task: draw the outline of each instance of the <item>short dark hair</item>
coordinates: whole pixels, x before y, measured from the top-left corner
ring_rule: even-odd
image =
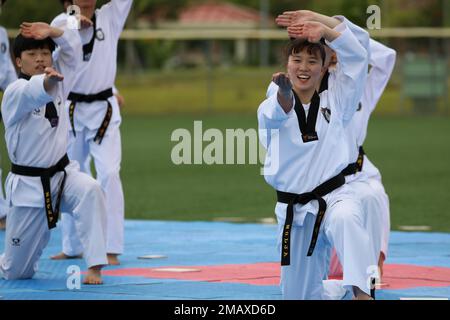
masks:
[[[64,6],[66,2],[69,2],[72,6],[73,4],[73,0],[60,0],[61,5],[63,5]]]
[[[14,39],[13,50],[14,55],[16,58],[20,58],[23,51],[37,49],[42,49],[47,48],[52,52],[54,51],[56,46],[54,42],[51,38],[47,38],[42,40],[37,40],[30,38],[26,38],[21,34],[20,34]]]
[[[293,54],[299,53],[305,49],[307,50],[308,54],[312,54],[316,55],[318,53],[322,60],[322,66],[325,62],[326,54],[324,46],[321,42],[317,43],[311,43],[305,39],[299,38],[293,38],[288,44],[285,49],[285,61],[288,61],[290,55]]]

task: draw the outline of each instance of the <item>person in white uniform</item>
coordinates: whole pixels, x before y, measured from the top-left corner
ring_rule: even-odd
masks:
[[[9,41],[6,29],[0,26],[0,91],[4,92],[7,86],[11,83],[17,80],[17,76],[16,71],[11,60],[9,45]],[[6,225],[6,216],[9,208],[5,200],[3,191],[2,172],[0,167],[0,230],[4,229]],[[2,10],[3,5],[7,0],[0,0],[0,15]]]
[[[7,86],[14,81],[17,80],[17,74],[11,59],[9,42],[8,35],[6,29],[0,26],[0,91],[4,92]],[[6,0],[0,0],[0,6],[2,7]],[[1,9],[0,12],[1,15]]]
[[[387,84],[395,64],[395,51],[372,39],[367,39],[365,30],[354,24],[342,16],[329,17],[307,10],[285,12],[277,18],[277,23],[281,26],[290,26],[301,23],[306,20],[319,21],[332,28],[343,21],[369,53],[371,67],[363,96],[358,108],[358,112],[354,116],[347,132],[347,139],[350,146],[350,157],[355,160],[345,169],[346,181],[355,189],[363,204],[366,214],[366,223],[374,240],[374,250],[379,253],[378,265],[382,276],[384,261],[387,255],[390,226],[389,199],[381,182],[381,176],[379,172],[368,159],[363,150],[362,146],[366,136],[369,118]],[[342,268],[334,250],[330,266],[330,276],[342,276]],[[322,80],[322,87],[330,86],[335,79],[333,71]],[[327,61],[335,60],[335,55],[331,50],[327,50]],[[334,67],[335,63],[330,63],[330,72]],[[334,59],[330,59],[333,55]]]
[[[78,163],[69,161],[67,151],[69,119],[64,109],[65,101],[73,85],[76,72],[80,63],[81,43],[78,33],[72,30],[56,28],[43,23],[22,23],[21,32],[14,41],[14,53],[17,65],[20,70],[20,79],[9,85],[4,94],[2,107],[6,144],[12,167],[6,182],[6,190],[7,200],[11,207],[8,217],[5,238],[5,252],[0,257],[0,273],[4,279],[30,279],[38,269],[38,261],[49,240],[51,229],[55,228],[61,207],[72,214],[84,251],[88,271],[84,280],[84,284],[102,284],[101,267],[107,264],[105,231],[106,227],[106,211],[104,194],[99,184],[94,179],[79,171]],[[58,60],[53,61],[52,54],[56,44],[60,49]]]
[[[121,117],[117,100],[112,93],[116,74],[117,62],[117,49],[119,38],[132,5],[133,0],[112,0],[96,10],[96,0],[75,0],[73,4],[80,7],[82,15],[91,19],[94,23],[91,28],[80,30],[83,48],[82,60],[73,89],[69,96],[68,111],[71,125],[70,130],[70,142],[68,152],[69,158],[78,161],[83,172],[90,173],[89,156],[94,160],[97,177],[105,193],[107,206],[107,249],[109,265],[119,265],[118,255],[123,254],[124,240],[124,198],[120,176],[121,150],[121,140],[120,129]],[[64,259],[78,256],[83,253],[80,240],[75,231],[75,224],[71,216],[62,213],[62,252],[51,258],[56,259]],[[66,14],[61,14],[53,20],[52,24],[65,19]]]
[[[73,14],[77,13],[72,10],[70,10],[74,8],[70,6],[74,6],[73,0],[60,0],[62,6],[63,12],[67,15],[65,16],[66,18],[68,14]],[[123,96],[121,95],[116,86],[113,86],[113,93],[117,101],[120,108],[121,109],[125,104],[125,100]],[[87,173],[92,176],[91,167],[91,156],[86,157],[86,162],[82,167],[86,169],[85,173]],[[81,258],[81,255],[73,256],[67,256],[63,254],[59,254],[61,255],[54,256],[54,259],[65,258]],[[62,15],[58,18],[64,17],[64,15]],[[75,238],[74,243],[76,240]],[[77,246],[80,247],[80,245]]]
[[[302,39],[295,40],[288,48],[287,74],[279,73],[274,75],[273,80],[278,86],[278,90],[263,102],[258,109],[258,118],[260,141],[267,150],[265,166],[265,179],[277,192],[278,200],[275,211],[279,225],[279,243],[281,258],[281,288],[284,299],[326,299],[322,281],[326,278],[331,247],[335,247],[344,262],[344,286],[354,293],[356,299],[370,299],[367,269],[376,262],[375,256],[369,253],[371,244],[362,220],[363,210],[352,189],[345,185],[345,178],[341,172],[349,163],[348,147],[341,142],[345,137],[345,130],[357,108],[367,75],[368,56],[366,51],[343,23],[332,29],[318,22],[305,22],[300,28]],[[318,94],[316,89],[326,69],[324,65],[325,53],[323,45],[308,43],[319,41],[324,36],[328,45],[337,52],[340,63],[338,68],[336,85]]]
[[[350,164],[347,179],[351,186],[356,189],[359,196],[367,212],[368,217],[373,219],[372,232],[378,240],[377,246],[379,253],[378,265],[380,274],[382,276],[384,262],[387,256],[390,230],[390,220],[389,199],[383,186],[380,172],[370,161],[364,151],[363,146],[367,133],[368,124],[370,116],[381,96],[388,82],[394,68],[396,57],[396,51],[370,38],[370,62],[371,68],[368,75],[366,87],[357,112],[354,116],[350,127],[349,138],[349,142],[353,147],[353,155],[354,163]],[[336,256],[332,257],[332,264],[336,268],[329,273],[337,276],[343,271]]]
[[[116,86],[114,86],[113,89],[113,93],[116,98],[120,108],[122,108],[125,104],[125,99],[120,93]],[[67,14],[68,12],[68,8],[74,4],[73,1],[74,0],[60,0],[62,6],[63,12]]]

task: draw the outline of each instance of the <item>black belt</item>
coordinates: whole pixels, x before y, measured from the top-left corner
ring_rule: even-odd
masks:
[[[113,110],[111,105],[108,99],[113,96],[112,87],[101,92],[94,94],[87,95],[71,92],[68,97],[71,102],[69,109],[69,115],[70,121],[72,128],[73,135],[76,136],[75,128],[74,123],[74,114],[76,103],[80,102],[87,103],[92,103],[96,101],[106,101],[108,105],[107,107],[107,111],[100,127],[98,130],[94,139],[94,142],[101,144],[103,138],[105,134],[111,120]]]
[[[70,162],[67,154],[57,162],[57,164],[51,167],[47,168],[30,167],[13,164],[12,163],[11,172],[15,174],[32,177],[40,177],[43,188],[44,198],[44,205],[46,212],[47,220],[49,229],[55,228],[59,215],[61,199],[67,174],[65,168]],[[64,176],[59,189],[55,208],[53,209],[52,203],[51,190],[50,179],[58,172],[64,172]]]
[[[294,204],[300,204],[304,205],[313,200],[317,200],[319,203],[319,207],[307,256],[311,256],[314,250],[317,240],[321,225],[327,206],[326,202],[322,197],[345,184],[345,176],[341,173],[323,183],[310,192],[299,194],[290,193],[279,191],[277,193],[278,202],[284,203],[288,204],[286,211],[286,218],[282,237],[281,266],[290,265],[290,237],[294,214]]]
[[[342,172],[343,175],[346,176],[352,175],[358,172],[361,172],[363,167],[364,159],[365,152],[362,146],[359,147],[359,152],[358,157],[356,162],[354,163],[349,164]]]

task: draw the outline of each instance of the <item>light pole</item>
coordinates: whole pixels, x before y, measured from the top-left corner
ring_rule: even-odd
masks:
[[[261,20],[260,27],[261,30],[268,29],[268,24],[269,26],[268,20],[269,16],[270,0],[260,0],[260,16]],[[261,39],[260,42],[260,66],[267,66],[269,63],[269,41],[266,39]]]

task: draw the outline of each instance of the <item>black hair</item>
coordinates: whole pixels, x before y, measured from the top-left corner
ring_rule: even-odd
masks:
[[[316,56],[317,52],[322,59],[322,66],[325,62],[326,54],[324,46],[322,42],[316,43],[311,43],[305,39],[299,38],[292,38],[288,44],[285,49],[285,61],[288,61],[290,54],[296,54],[302,52],[305,48],[309,54],[315,54]]]
[[[68,2],[73,5],[73,0],[60,0],[60,2],[63,6],[66,2]]]
[[[20,34],[14,39],[13,50],[14,55],[16,58],[20,58],[23,51],[37,49],[42,49],[47,48],[52,52],[54,51],[56,46],[53,40],[49,37],[45,39],[41,40],[37,40],[30,38],[26,38],[21,34]]]

